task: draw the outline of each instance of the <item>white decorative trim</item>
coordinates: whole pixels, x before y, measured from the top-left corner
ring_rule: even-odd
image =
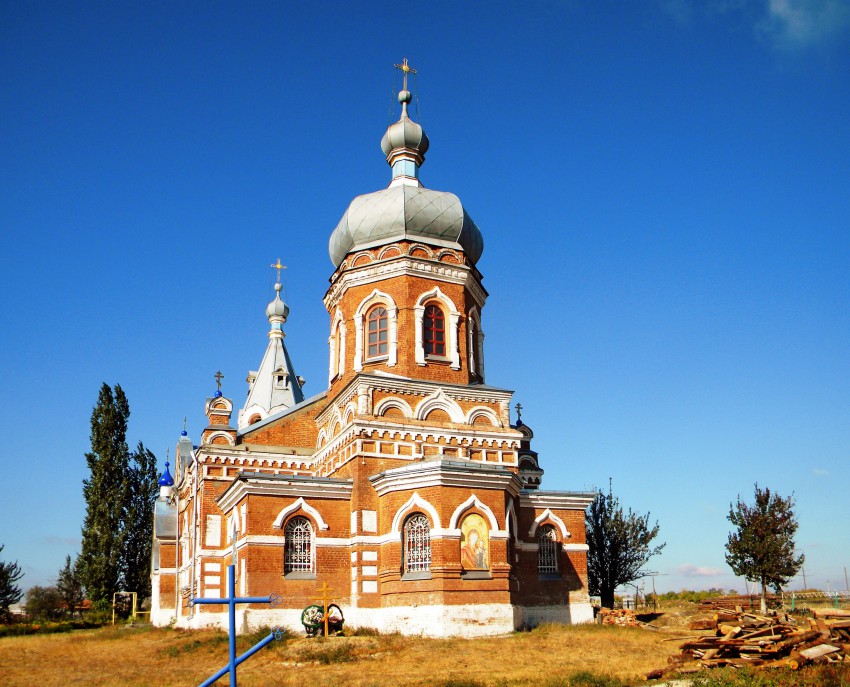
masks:
[[[570,543],[563,543],[562,548],[565,552],[574,551],[578,551],[587,552],[590,548],[588,544]]]
[[[513,522],[513,534],[515,543],[519,540],[518,533],[518,521],[516,512],[514,506],[514,500],[510,499],[505,511],[505,516],[506,530],[510,533],[511,528],[509,523]]]
[[[503,427],[503,423],[499,419],[497,414],[490,408],[483,406],[476,406],[469,410],[466,416],[465,423],[472,425],[476,419],[481,416],[487,417],[495,427]]]
[[[427,512],[431,518],[432,530],[442,530],[438,513],[434,506],[414,492],[408,500],[396,513],[393,519],[391,527],[391,534],[400,536],[400,530],[401,522],[408,513],[418,508]]]
[[[320,513],[306,502],[303,497],[299,497],[297,500],[282,510],[275,519],[273,526],[278,529],[282,528],[287,517],[298,510],[302,510],[311,516],[316,522],[321,530],[326,530],[330,529],[328,524],[324,521]]]
[[[414,415],[411,407],[405,400],[398,397],[386,397],[374,405],[373,415],[380,416],[389,408],[396,408],[402,411],[405,418],[413,418]]]
[[[477,496],[473,494],[465,501],[457,507],[450,518],[449,529],[458,529],[460,517],[468,510],[474,507],[483,512],[486,516],[489,522],[491,531],[495,530],[499,530],[499,526],[495,516],[491,509],[485,504],[479,500]]]
[[[335,274],[338,278],[329,288],[323,300],[329,313],[339,303],[343,294],[355,287],[381,283],[397,277],[408,277],[425,278],[433,281],[437,280],[462,286],[469,292],[478,306],[482,308],[488,295],[474,269],[462,264],[436,263],[425,258],[404,256],[400,259],[396,257],[383,263],[376,263],[359,267],[354,270],[346,270],[342,264]]]
[[[346,426],[352,422],[358,410],[356,403],[352,401],[346,405],[344,410],[342,414],[343,418],[342,425]]]
[[[228,432],[222,431],[214,431],[209,435],[204,443],[206,444],[210,444],[216,439],[220,437],[224,437],[229,445],[234,445],[234,438]]]
[[[472,461],[450,461],[440,460],[418,461],[401,467],[390,469],[369,478],[378,495],[382,496],[387,493],[438,486],[470,488],[479,490],[490,489],[503,491],[512,496],[517,496],[521,488],[521,481],[514,473],[499,466]]]
[[[344,316],[339,308],[337,308],[331,325],[331,335],[329,339],[329,384],[336,376],[340,376],[344,373],[346,328]]]
[[[484,334],[481,327],[481,316],[477,306],[473,306],[470,310],[467,319],[468,349],[469,369],[472,373],[477,375],[480,380],[484,381],[484,363],[483,346]]]
[[[550,521],[556,525],[560,531],[563,538],[568,538],[572,536],[567,529],[563,521],[557,516],[553,514],[551,510],[547,508],[534,521],[529,531],[529,537],[533,539],[539,526],[546,521]]]
[[[355,351],[353,369],[358,372],[362,370],[364,362],[369,361],[364,352],[364,325],[365,315],[370,308],[377,305],[382,305],[386,308],[388,316],[388,349],[387,366],[395,366],[397,362],[397,320],[398,308],[390,295],[375,288],[370,295],[361,301],[354,314],[355,330]]]
[[[523,493],[520,497],[520,507],[525,508],[545,508],[565,510],[580,510],[584,511],[596,497],[596,492],[565,492],[529,492]]]
[[[452,300],[441,291],[439,287],[435,288],[421,295],[418,299],[414,308],[415,318],[415,359],[416,363],[423,366],[427,364],[426,354],[424,350],[424,337],[423,332],[425,307],[428,300],[436,300],[448,309],[447,328],[448,339],[446,343],[448,356],[451,364],[451,368],[456,370],[460,369],[460,360],[458,340],[458,333],[460,314]]]
[[[209,415],[211,412],[217,414],[223,414],[232,413],[233,407],[232,401],[228,398],[224,396],[220,396],[216,397],[213,397],[207,400],[205,404],[205,415]],[[216,407],[220,405],[224,407]]]
[[[438,388],[433,393],[424,399],[417,405],[415,413],[415,419],[420,420],[424,420],[430,412],[436,409],[444,410],[449,416],[452,422],[457,423],[463,423],[465,420],[463,411],[458,403],[453,399],[448,396],[442,388]]]

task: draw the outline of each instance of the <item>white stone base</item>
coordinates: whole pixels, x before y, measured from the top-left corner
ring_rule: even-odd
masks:
[[[594,621],[593,611],[589,602],[582,603],[572,603],[568,605],[559,605],[516,607],[522,612],[521,625],[528,627],[535,627],[543,623],[576,624],[589,623]]]
[[[448,637],[455,636],[470,637],[500,635],[510,633],[521,627],[533,627],[542,623],[576,624],[594,621],[591,605],[586,602],[573,604],[523,607],[506,604],[476,604],[452,606],[420,606],[388,607],[375,609],[344,607],[346,627],[370,627],[384,633],[398,632],[404,635],[418,635],[430,637]],[[236,610],[237,632],[241,634],[264,627],[281,627],[297,633],[303,632],[300,609],[243,609]],[[211,613],[196,609],[193,615],[179,617],[177,627],[193,629],[212,628],[228,629],[228,613]],[[164,610],[159,618],[152,615],[151,621],[156,625],[169,625],[173,618],[173,611]]]

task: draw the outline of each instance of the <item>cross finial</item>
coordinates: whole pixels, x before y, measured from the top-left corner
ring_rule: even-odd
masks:
[[[273,263],[270,267],[277,270],[277,282],[281,282],[280,281],[281,270],[285,269],[288,267],[282,264],[279,257],[274,265]]]
[[[183,431],[186,431],[187,427],[187,418],[188,417],[184,416],[183,427]]]
[[[407,58],[404,58],[402,64],[395,64],[394,67],[401,70],[403,74],[403,90],[408,90],[407,85],[408,82],[407,79],[409,73],[416,74],[417,70],[409,66]]]
[[[220,391],[221,389],[221,381],[224,377],[224,376],[220,370],[213,376],[216,380],[217,386],[217,390]]]
[[[518,401],[515,407],[517,413],[517,417],[518,421],[521,421],[521,412],[523,407],[522,406]]]

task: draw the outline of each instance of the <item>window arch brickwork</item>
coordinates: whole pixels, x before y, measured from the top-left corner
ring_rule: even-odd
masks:
[[[312,525],[306,517],[297,516],[290,519],[287,523],[284,530],[285,539],[284,562],[284,574],[299,573],[315,573],[315,550]]]
[[[461,366],[458,336],[460,314],[452,300],[437,287],[420,296],[414,308],[415,318],[415,362],[423,366],[427,364],[427,357],[443,358],[448,360],[452,369],[459,370]]]
[[[362,371],[364,362],[370,358],[386,356],[386,366],[393,366],[397,365],[398,309],[391,296],[376,289],[361,302],[354,315],[355,331],[355,339],[353,368],[356,373]],[[368,318],[374,313],[378,313],[378,308],[383,309],[385,319],[383,325],[383,352],[376,353],[373,357],[369,352],[372,332]],[[380,337],[376,337],[377,350],[381,350]]]
[[[430,571],[431,557],[430,534],[430,523],[427,517],[421,513],[415,513],[407,518],[403,527],[404,557],[404,573],[421,573]]]
[[[366,317],[367,333],[366,358],[368,359],[386,356],[388,353],[388,313],[386,308],[382,305],[376,305],[369,310]]]
[[[538,557],[538,573],[543,574],[557,574],[559,571],[558,558],[558,547],[557,534],[554,526],[547,524],[537,529]]]

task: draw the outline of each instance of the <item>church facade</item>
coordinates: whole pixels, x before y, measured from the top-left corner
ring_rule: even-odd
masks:
[[[530,427],[510,417],[511,391],[485,383],[483,314],[487,293],[476,265],[483,251],[483,235],[455,194],[425,189],[418,178],[428,147],[428,137],[407,111],[411,96],[405,87],[399,95],[402,116],[385,133],[380,145],[393,173],[388,188],[354,198],[329,240],[334,269],[324,301],[330,322],[328,390],[306,399],[283,340],[288,308],[277,293],[267,308],[269,344],[257,370],[248,373],[248,398],[234,418],[234,403],[219,391],[205,403],[207,425],[196,447],[183,431],[176,454],[174,479],[164,472],[154,522],[152,622],[186,627],[227,626],[224,605],[191,605],[191,597],[221,598],[227,594],[227,565],[235,563],[238,596],[280,595],[279,605],[251,604],[237,610],[241,630],[267,625],[300,628],[301,611],[318,599],[325,584],[350,625],[434,636],[498,634],[542,622],[583,622],[593,619],[588,594],[584,515],[594,493],[540,490],[542,474]]]

